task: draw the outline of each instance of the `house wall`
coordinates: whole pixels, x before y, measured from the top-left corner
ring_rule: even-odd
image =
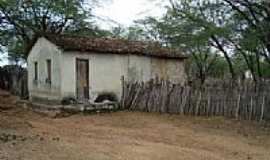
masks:
[[[61,88],[62,98],[67,97],[76,97],[76,59],[85,59],[89,60],[89,87],[90,99],[93,100],[102,92],[112,92],[116,94],[119,99],[122,93],[122,88],[121,79],[123,75],[127,81],[148,81],[157,77],[170,80],[175,83],[184,83],[186,77],[185,75],[183,61],[181,60],[167,59],[163,59],[143,56],[133,55],[119,55],[115,54],[93,53],[66,52],[62,54],[61,63],[62,67],[61,75],[62,79],[61,84]]]
[[[120,99],[122,90],[121,77],[127,74],[127,57],[123,55],[109,54],[87,53],[69,52],[65,52],[62,57],[62,70],[61,74],[62,80],[61,87],[62,97],[76,97],[76,58],[83,59],[89,59],[89,86],[90,100],[94,100],[100,92],[114,92]]]
[[[168,80],[169,80],[173,83],[182,84],[182,85],[186,82],[187,76],[185,72],[185,64],[184,60],[178,59],[167,59],[155,58],[151,58],[151,77],[153,78],[157,77],[161,79]]]
[[[180,84],[184,84],[186,79],[186,75],[184,67],[184,60],[178,59],[167,59],[151,57],[142,56],[134,55],[129,55],[128,63],[128,67],[127,80],[130,81],[148,81],[151,79],[159,78],[160,79],[170,80],[171,82]]]
[[[128,63],[127,70],[127,72],[125,76],[125,80],[133,82],[138,81],[147,81],[151,79],[151,59],[150,57],[134,55],[129,55],[127,59]]]
[[[60,64],[61,50],[60,50],[53,44],[44,38],[40,38],[36,43],[29,54],[28,59],[27,57],[28,67],[28,87],[29,91],[30,99],[33,100],[37,99],[47,101],[57,101],[61,98],[60,85],[61,81],[60,72]],[[45,82],[48,77],[46,60],[51,59],[51,83]],[[34,79],[35,70],[34,63],[37,62],[38,64],[38,79],[36,82]]]

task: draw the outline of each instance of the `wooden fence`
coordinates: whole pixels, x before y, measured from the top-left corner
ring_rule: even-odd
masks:
[[[261,83],[260,85],[249,82],[230,83],[224,82],[215,82],[201,86],[192,85],[194,86],[185,85],[184,86],[173,84],[167,81],[151,81],[146,83],[140,82],[136,82],[132,83],[123,81],[123,92],[121,104],[122,109],[136,110],[140,111],[153,112],[167,113],[200,116],[223,116],[240,119],[252,120],[256,120],[260,121],[270,119],[270,83],[266,82]]]

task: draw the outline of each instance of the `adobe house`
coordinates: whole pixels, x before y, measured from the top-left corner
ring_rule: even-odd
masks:
[[[148,81],[156,77],[170,80],[175,83],[185,83],[186,77],[184,66],[184,62],[187,57],[167,48],[163,48],[155,44],[151,44],[135,41],[129,41],[121,39],[94,38],[63,35],[59,36],[50,36],[39,37],[32,46],[27,60],[28,64],[28,85],[30,100],[42,100],[59,103],[63,98],[72,97],[78,100],[85,100],[94,101],[100,93],[108,92],[113,93],[120,99],[122,90],[121,78],[123,77],[127,81]]]

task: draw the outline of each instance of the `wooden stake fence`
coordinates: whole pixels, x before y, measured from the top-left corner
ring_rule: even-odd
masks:
[[[243,82],[236,84],[223,82],[216,83],[214,82],[210,85],[195,87],[197,86],[183,86],[172,83],[168,81],[150,81],[146,83],[142,82],[125,82],[123,79],[123,93],[121,105],[123,109],[134,110],[149,112],[155,112],[187,115],[200,116],[223,116],[240,119],[252,120],[256,120],[260,121],[270,119],[270,83],[263,83],[259,86],[249,82],[247,83]]]

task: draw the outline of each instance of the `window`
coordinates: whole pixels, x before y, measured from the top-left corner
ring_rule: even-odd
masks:
[[[34,62],[34,80],[37,81],[38,79],[38,63],[36,62]]]
[[[46,63],[47,61],[47,78],[46,82],[51,83],[51,60],[49,59],[47,59]]]

